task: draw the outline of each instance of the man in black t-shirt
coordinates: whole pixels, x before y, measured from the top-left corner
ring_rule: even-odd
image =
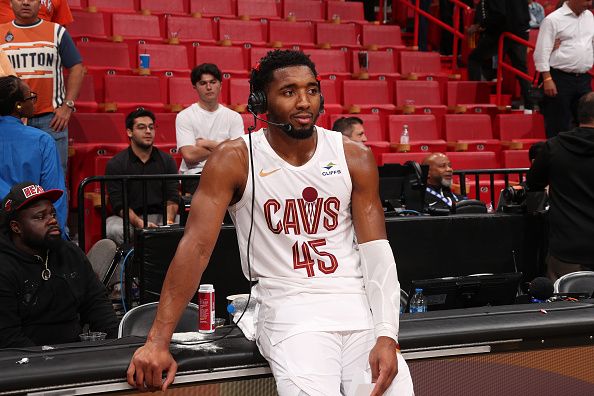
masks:
[[[425,198],[425,208],[430,212],[433,210],[448,210],[451,212],[457,202],[461,200],[461,197],[452,192],[451,189],[453,170],[450,161],[446,155],[442,153],[433,153],[424,159],[423,164],[429,166]]]
[[[173,158],[169,155],[154,147],[155,127],[155,117],[153,113],[144,109],[139,109],[130,113],[126,119],[126,129],[130,142],[130,146],[116,155],[106,164],[106,175],[144,175],[177,174],[177,167]],[[146,183],[146,201],[148,217],[147,225],[143,220],[143,189],[141,181],[132,181],[128,182],[127,194],[128,198],[130,226],[138,228],[155,227],[162,224],[173,224],[176,220],[179,202],[178,180],[163,181],[151,180]],[[107,182],[110,201],[114,214],[107,219],[107,237],[119,244],[124,242],[123,223],[123,193],[121,181]],[[163,223],[163,216],[164,204],[166,208],[166,221]],[[162,182],[166,184],[166,193],[164,198]]]

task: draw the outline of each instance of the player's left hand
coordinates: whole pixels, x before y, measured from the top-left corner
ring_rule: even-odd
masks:
[[[54,116],[51,121],[49,126],[55,131],[60,132],[64,130],[67,126],[72,113],[72,109],[65,105],[63,105],[55,109]]]
[[[398,372],[397,353],[397,342],[390,337],[378,337],[375,345],[370,352],[369,359],[372,377],[372,382],[376,384],[370,396],[381,396],[388,389]]]

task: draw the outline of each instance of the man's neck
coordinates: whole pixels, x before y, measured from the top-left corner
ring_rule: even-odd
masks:
[[[218,109],[219,105],[219,103],[218,102],[208,103],[200,101],[197,102],[198,106],[207,111],[212,112],[216,111]]]
[[[572,10],[575,15],[579,16],[582,13],[577,11],[574,5],[573,8],[571,2],[566,2],[567,6]]]
[[[41,19],[37,16],[36,15],[35,17],[24,19],[16,17],[14,21],[17,25],[26,26],[32,25],[38,23]]]
[[[317,130],[315,130],[311,137],[304,139],[293,139],[277,127],[269,125],[265,131],[265,136],[272,149],[286,162],[293,166],[301,166],[308,162],[312,158],[315,153],[318,141]]]
[[[152,152],[153,147],[152,146],[146,149],[140,147],[133,144],[130,145],[130,146],[134,154],[144,163],[146,163],[150,157]]]
[[[430,188],[431,187],[436,190],[440,191],[443,187],[441,184],[442,183],[429,181],[428,180],[427,184]]]
[[[11,239],[16,249],[21,252],[24,253],[32,255],[42,256],[42,253],[45,254],[45,252],[43,252],[39,249],[34,248],[27,245],[26,245],[22,239],[13,234],[12,236],[11,234]]]

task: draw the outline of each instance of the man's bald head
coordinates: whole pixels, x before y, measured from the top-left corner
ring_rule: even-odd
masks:
[[[423,160],[423,165],[429,165],[428,179],[427,181],[430,185],[442,187],[451,187],[453,171],[449,158],[444,153],[432,153]]]

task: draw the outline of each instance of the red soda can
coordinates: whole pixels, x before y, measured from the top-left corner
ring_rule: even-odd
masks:
[[[215,292],[213,284],[203,284],[199,286],[198,294],[199,316],[199,324],[198,329],[200,333],[213,333],[215,330]]]

